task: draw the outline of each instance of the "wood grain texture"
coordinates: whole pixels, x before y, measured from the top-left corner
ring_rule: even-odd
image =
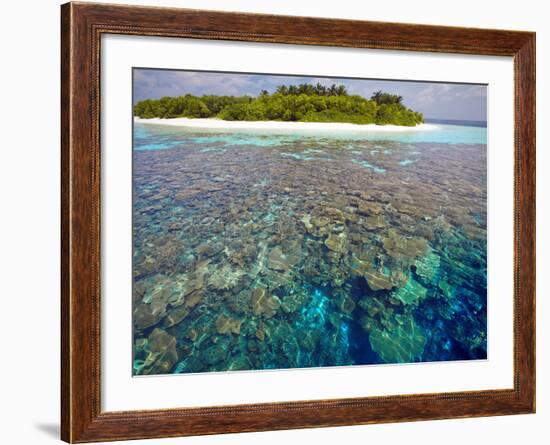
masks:
[[[61,222],[61,311],[62,347],[61,368],[61,437],[68,442],[83,442],[346,425],[448,418],[532,413],[535,409],[535,34],[526,32],[459,28],[328,19],[96,4],[67,3],[61,7],[61,125],[61,199],[62,203]],[[514,389],[504,390],[309,401],[220,407],[121,412],[102,412],[100,396],[100,147],[100,38],[105,33],[349,47],[509,56],[515,57],[515,160],[514,381]]]

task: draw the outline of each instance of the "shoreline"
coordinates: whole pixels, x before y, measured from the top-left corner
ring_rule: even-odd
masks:
[[[438,129],[438,125],[432,124],[419,124],[414,127],[395,125],[362,124],[327,122],[305,122],[283,121],[229,121],[213,118],[170,118],[166,119],[160,118],[143,119],[138,117],[134,117],[134,122],[145,124],[207,129],[230,130],[240,129],[247,130],[283,130],[287,131],[302,130],[326,131],[345,130],[372,132],[419,131],[429,131]]]

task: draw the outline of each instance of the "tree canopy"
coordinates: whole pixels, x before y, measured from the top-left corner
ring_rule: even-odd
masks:
[[[343,122],[359,124],[388,124],[412,126],[423,122],[423,114],[407,108],[403,103],[403,97],[380,91],[375,92],[370,99],[357,95],[350,95],[344,85],[332,85],[328,87],[318,84],[281,85],[271,94],[264,89],[258,97],[244,96],[222,96],[212,95],[194,96],[189,94],[177,97],[164,97],[160,99],[149,99],[138,102],[134,107],[134,115],[143,118],[174,118],[178,117],[199,118],[216,117],[223,120],[242,121],[260,121],[265,120],[315,122]]]

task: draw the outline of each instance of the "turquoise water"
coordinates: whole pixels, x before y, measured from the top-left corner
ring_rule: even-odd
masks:
[[[487,358],[486,127],[440,124],[435,131],[397,133],[284,133],[199,131],[166,126],[136,124],[134,130],[133,274],[134,368],[135,375],[296,368],[482,359]]]
[[[421,143],[487,144],[487,129],[483,127],[437,124],[430,124],[438,128],[431,130],[415,130],[394,132],[390,131],[366,132],[359,132],[350,130],[330,131],[317,131],[312,134],[312,130],[304,130],[299,132],[254,130],[231,132],[216,129],[200,130],[189,128],[136,123],[134,127],[134,150],[150,150],[167,149],[180,145],[192,146],[196,144],[221,144],[228,146],[253,145],[259,147],[268,147],[305,140],[344,140],[359,141],[364,140],[393,141],[412,144]]]

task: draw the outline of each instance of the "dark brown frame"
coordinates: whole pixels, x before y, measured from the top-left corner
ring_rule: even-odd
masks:
[[[61,378],[61,436],[67,443],[177,436],[451,418],[531,413],[535,412],[535,33],[328,19],[82,3],[68,3],[61,6],[61,165],[62,233],[61,256],[61,327],[62,333]],[[100,122],[100,37],[105,33],[313,45],[507,56],[514,57],[515,77],[515,157],[514,318],[514,389],[257,404],[219,407],[120,412],[102,412],[100,402]]]

